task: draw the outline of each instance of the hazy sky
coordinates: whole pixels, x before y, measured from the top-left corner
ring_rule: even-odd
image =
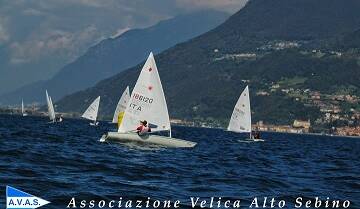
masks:
[[[233,13],[241,8],[245,0],[0,0],[0,80],[10,88],[15,85],[14,78],[18,81],[16,85],[27,83],[37,80],[49,78],[65,64],[73,60],[80,55],[90,46],[105,38],[118,35],[129,29],[149,26],[161,20],[194,10],[209,9],[209,8]]]

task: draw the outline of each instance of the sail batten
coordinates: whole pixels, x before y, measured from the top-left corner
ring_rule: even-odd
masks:
[[[251,133],[251,109],[250,104],[249,89],[247,85],[246,87],[240,96],[235,106],[228,126],[227,130],[230,131],[242,133]]]
[[[118,132],[126,132],[133,131],[138,126],[140,121],[147,120],[153,131],[159,131],[170,130],[170,123],[168,111],[166,102],[161,82],[158,71],[153,54],[151,52],[141,71],[128,103],[126,107],[122,122],[119,127]]]

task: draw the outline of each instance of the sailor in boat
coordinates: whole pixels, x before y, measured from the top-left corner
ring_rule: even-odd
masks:
[[[140,126],[137,127],[136,131],[138,134],[139,135],[145,135],[149,133],[150,131],[151,133],[151,129],[148,125],[147,121],[145,119],[144,121],[140,121]]]
[[[261,139],[260,132],[258,130],[255,134],[255,139]]]
[[[58,121],[61,122],[63,121],[63,119],[62,115],[60,115]]]
[[[259,131],[257,130],[256,129],[253,135],[253,139],[261,139],[261,136]]]

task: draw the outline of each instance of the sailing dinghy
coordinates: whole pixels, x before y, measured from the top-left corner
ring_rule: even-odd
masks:
[[[100,100],[100,96],[98,96],[90,105],[83,114],[82,117],[88,119],[94,121],[89,123],[91,124],[89,125],[96,126],[100,123],[96,121],[97,119],[99,106]]]
[[[25,111],[24,107],[24,103],[22,99],[21,110],[22,116],[24,116],[24,117],[28,115]]]
[[[53,104],[52,99],[48,94],[47,89],[46,91],[46,95],[48,110],[48,114],[50,121],[50,122],[55,123],[56,121],[56,116]]]
[[[133,142],[146,144],[163,146],[171,148],[187,148],[194,147],[197,143],[171,137],[171,129],[167,106],[162,86],[153,54],[151,52],[140,73],[139,77],[133,90],[129,101],[127,104],[123,118],[119,128],[118,127],[118,132],[109,132],[99,140],[103,142],[109,140],[113,140],[121,142]],[[152,129],[152,133],[156,132],[165,131],[169,131],[169,137],[150,134],[139,135],[135,131],[136,127],[138,127],[141,120],[147,120],[150,128]]]
[[[129,86],[127,86],[127,87],[124,91],[118,103],[115,111],[114,114],[112,122],[113,123],[119,124],[118,125],[119,128],[122,121],[128,101],[130,100]]]
[[[240,133],[249,133],[249,139],[247,140],[260,141],[264,141],[261,139],[256,139],[252,136],[251,119],[251,109],[250,104],[249,89],[247,85],[246,87],[241,94],[235,106],[227,129],[229,131]]]

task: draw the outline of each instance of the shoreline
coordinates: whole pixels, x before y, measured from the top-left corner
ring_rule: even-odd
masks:
[[[285,134],[300,135],[319,136],[331,137],[346,138],[359,138],[360,140],[360,136],[340,135],[329,134],[315,133],[299,133],[287,132],[267,131],[260,131],[258,132],[267,133]],[[214,129],[217,129],[226,131],[226,128],[212,127],[192,126],[188,125],[173,123],[171,123],[172,126],[176,126],[194,128]],[[28,117],[35,117],[46,118],[46,112],[36,112],[39,114],[32,114],[25,116]],[[81,120],[83,119],[76,117],[66,117],[68,116],[67,113],[59,113],[57,114],[62,114],[64,119]],[[17,116],[22,117],[22,115],[17,113],[0,113],[0,115]],[[108,119],[104,119],[106,120],[98,120],[99,122],[103,122],[107,123],[112,121]]]

